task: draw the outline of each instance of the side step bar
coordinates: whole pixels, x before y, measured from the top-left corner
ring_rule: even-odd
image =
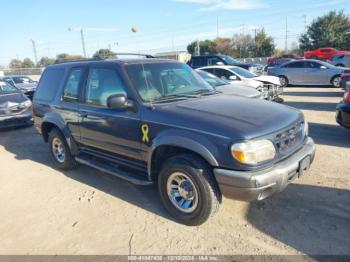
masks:
[[[151,185],[154,183],[153,182],[140,178],[136,175],[131,174],[125,171],[117,169],[118,168],[113,168],[107,164],[104,163],[97,160],[96,159],[85,154],[81,155],[79,155],[75,157],[75,159],[78,163],[89,166],[103,172],[114,176],[125,180],[133,184],[141,186],[146,186]]]

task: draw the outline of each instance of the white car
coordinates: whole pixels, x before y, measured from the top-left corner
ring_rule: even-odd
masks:
[[[224,80],[228,81],[233,85],[237,85],[241,86],[243,85],[252,87],[258,90],[266,93],[266,99],[276,101],[281,101],[280,95],[283,95],[283,90],[280,81],[278,77],[270,76],[258,76],[245,69],[235,66],[209,66],[207,67],[203,67],[199,69],[213,74]]]

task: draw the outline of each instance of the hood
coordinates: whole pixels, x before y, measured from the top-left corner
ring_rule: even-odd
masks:
[[[0,108],[8,107],[8,105],[22,103],[28,100],[28,99],[24,94],[20,93],[14,93],[10,94],[0,95]]]
[[[154,109],[157,113],[150,113],[145,115],[145,121],[156,122],[171,126],[188,130],[195,130],[199,133],[205,133],[208,135],[219,136],[234,141],[251,139],[269,135],[292,125],[303,118],[302,112],[287,106],[258,99],[253,99],[242,97],[221,94],[208,97],[193,99],[175,103],[160,105],[155,105]]]
[[[233,95],[246,97],[253,98],[259,98],[261,93],[254,88],[247,86],[224,85],[222,86],[215,87],[217,88],[215,89],[227,95]]]
[[[274,76],[267,76],[263,75],[265,76],[259,76],[252,79],[262,82],[267,83],[268,83],[276,85],[281,85],[279,78]]]

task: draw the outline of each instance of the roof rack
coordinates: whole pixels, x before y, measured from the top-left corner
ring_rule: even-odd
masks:
[[[129,56],[142,56],[146,58],[156,58],[153,56],[148,54],[132,53],[115,53],[116,56],[124,56],[122,55]]]
[[[65,59],[56,59],[54,63],[55,64],[67,63],[78,62],[87,62],[92,61],[90,62],[97,61],[105,60],[99,57],[96,58],[82,58],[69,60]]]

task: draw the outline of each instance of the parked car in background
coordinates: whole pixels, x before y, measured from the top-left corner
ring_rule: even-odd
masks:
[[[336,66],[341,67],[350,67],[350,54],[341,54],[333,56],[332,56],[330,60],[330,63]]]
[[[249,86],[239,85],[233,85],[229,83],[229,82],[219,78],[216,76],[212,74],[202,70],[196,68],[196,72],[207,82],[213,87],[217,90],[225,94],[231,95],[235,95],[240,96],[252,98],[264,98],[265,94],[261,92],[260,92],[254,88]]]
[[[38,83],[37,81],[33,81],[30,77],[21,75],[15,75],[11,76],[8,76],[2,77],[2,79],[10,83],[20,90],[24,92],[30,99],[32,99]]]
[[[342,75],[341,86],[343,89],[347,89],[350,88],[350,73],[347,73]]]
[[[295,85],[332,85],[335,87],[340,87],[341,83],[341,75],[344,73],[350,73],[350,69],[344,68],[340,68],[325,62],[316,60],[311,60],[306,60],[293,61],[279,66],[277,66],[269,69],[267,73],[269,75],[279,77],[282,86]]]
[[[270,57],[267,62],[268,65],[281,64],[283,64],[283,61],[287,62],[289,62],[285,60],[299,60],[304,59],[304,58],[298,55],[294,54],[285,54],[280,56],[274,57]]]
[[[88,61],[50,65],[44,71],[34,98],[34,114],[36,128],[48,144],[48,148],[54,164],[59,168],[65,170],[76,168],[78,162],[138,185],[150,185],[157,182],[160,197],[166,209],[176,220],[187,225],[193,226],[202,224],[217,211],[223,196],[244,201],[262,200],[276,193],[284,190],[291,181],[300,177],[308,170],[314,159],[315,153],[315,144],[308,134],[308,125],[302,112],[293,108],[259,99],[253,99],[222,94],[206,82],[186,64],[171,60],[145,59],[120,60]]]
[[[269,64],[265,66],[264,71],[266,74],[268,71],[268,70],[274,67],[279,66],[286,63],[293,61],[295,61],[295,59],[289,58],[283,58],[275,60],[273,64]]]
[[[32,124],[32,104],[30,100],[19,90],[15,87],[7,82],[0,80],[0,128],[6,128],[19,126],[30,125]]]
[[[336,119],[337,123],[344,127],[349,128],[350,128],[350,91],[349,89],[345,92],[343,100],[338,106],[337,104]]]
[[[208,66],[224,65],[228,65],[240,67],[258,75],[259,75],[263,74],[264,68],[264,66],[260,64],[250,63],[243,63],[229,56],[225,55],[209,55],[207,56],[193,56],[189,62],[187,64],[191,66],[191,67],[195,69]]]
[[[268,76],[259,76],[249,71],[239,67],[233,66],[209,66],[207,67],[199,68],[199,69],[210,73],[215,75],[220,78],[234,85],[240,85],[249,86],[254,88],[261,92],[266,100],[281,102],[283,101],[280,96],[284,93],[278,77]]]
[[[305,52],[305,57],[306,59],[325,60],[330,60],[334,55],[341,54],[350,54],[350,51],[340,51],[334,48],[328,47],[324,47],[326,48],[321,48],[311,51]]]

